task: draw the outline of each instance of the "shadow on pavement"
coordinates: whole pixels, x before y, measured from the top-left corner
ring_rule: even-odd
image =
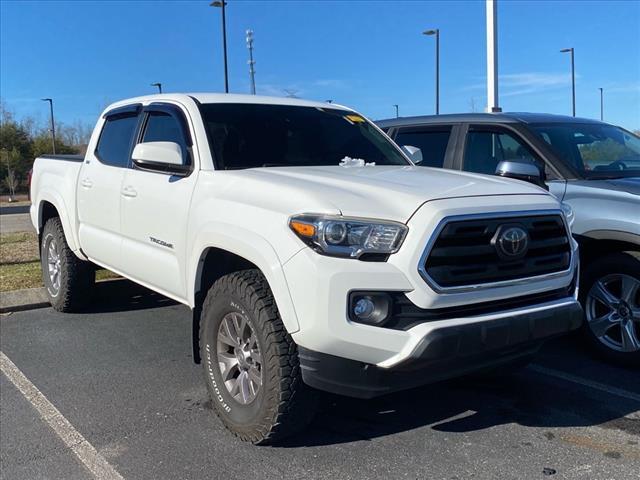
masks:
[[[461,433],[477,431],[500,425],[513,423],[525,426],[542,428],[567,427],[584,427],[603,424],[609,422],[615,423],[615,427],[640,436],[640,419],[624,418],[628,414],[639,410],[640,406],[630,401],[608,402],[586,396],[582,389],[560,388],[552,382],[547,382],[544,377],[534,377],[527,369],[516,374],[498,378],[474,379],[464,378],[393,394],[367,401],[334,396],[329,396],[323,411],[319,414],[309,430],[279,445],[284,448],[291,447],[329,445],[376,438],[427,426],[436,431]]]
[[[597,391],[586,394],[584,388],[569,383],[559,384],[553,379],[526,369],[512,375],[489,378],[467,377],[392,394],[371,400],[362,400],[319,393],[323,399],[323,407],[311,426],[302,433],[279,444],[282,448],[331,445],[372,439],[425,427],[444,432],[472,432],[510,423],[537,428],[582,427],[606,424],[635,435],[640,435],[640,418],[631,418],[626,416],[640,410],[640,404],[624,399],[602,397]],[[93,301],[84,313],[105,313],[131,311],[176,305],[176,302],[125,279],[97,283]],[[589,378],[595,374],[596,365],[600,365],[602,375],[635,377],[637,372],[597,363],[570,337],[553,342],[543,350],[545,359],[556,365],[564,365],[578,373],[580,365],[585,369],[581,374]]]
[[[109,313],[147,309],[173,305],[178,304],[175,301],[130,281],[125,279],[112,280],[96,283],[91,303],[83,310],[83,313]]]

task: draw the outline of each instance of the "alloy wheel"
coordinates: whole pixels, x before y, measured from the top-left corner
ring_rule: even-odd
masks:
[[[585,305],[586,318],[591,331],[599,341],[609,348],[621,352],[633,352],[640,351],[640,280],[626,274],[609,274],[597,280],[592,286],[588,293]]]
[[[263,382],[262,369],[262,357],[254,330],[246,316],[238,312],[230,312],[224,316],[218,330],[217,337],[217,355],[221,376],[227,390],[234,399],[241,404],[249,404],[254,400],[260,391]]]
[[[54,294],[57,294],[60,288],[61,276],[61,260],[58,245],[55,239],[51,238],[47,244],[46,253],[46,258],[50,283]]]

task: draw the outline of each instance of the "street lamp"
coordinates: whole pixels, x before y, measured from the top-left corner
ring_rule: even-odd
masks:
[[[52,146],[52,152],[55,156],[56,153],[55,146],[55,128],[54,119],[53,106],[53,102],[52,98],[43,98],[42,101],[49,102],[50,108],[50,120],[51,124]]]
[[[565,48],[560,50],[561,53],[570,53],[571,61],[571,66],[572,88],[572,113],[574,117],[576,116],[575,99],[575,75],[574,52],[574,48]]]
[[[601,87],[599,87],[600,95],[600,120],[603,121],[603,88]]]
[[[160,94],[162,93],[162,83],[158,82],[154,83],[152,83],[151,86],[153,86],[157,87]]]
[[[436,66],[435,71],[435,111],[436,115],[439,114],[439,49],[439,29],[431,29],[423,32],[424,35],[431,36],[435,35],[436,42],[435,47],[435,62]]]
[[[398,104],[394,104],[393,106],[395,107],[396,114],[396,118],[399,118],[399,108]]]
[[[221,8],[222,14],[222,26],[223,44],[224,66],[225,93],[229,93],[228,78],[227,53],[226,27],[226,22],[225,7],[228,3],[224,0],[217,0],[210,3],[210,6],[215,7]]]

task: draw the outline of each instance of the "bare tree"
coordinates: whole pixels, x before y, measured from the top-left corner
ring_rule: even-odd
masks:
[[[18,187],[18,181],[15,170],[10,164],[7,168],[7,174],[4,180],[5,185],[9,191],[9,202],[13,202],[15,195],[15,191]]]

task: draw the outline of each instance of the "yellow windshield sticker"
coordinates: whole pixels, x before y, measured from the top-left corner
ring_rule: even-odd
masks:
[[[346,115],[345,118],[350,121],[354,123],[363,123],[366,121],[361,116],[357,115]]]

